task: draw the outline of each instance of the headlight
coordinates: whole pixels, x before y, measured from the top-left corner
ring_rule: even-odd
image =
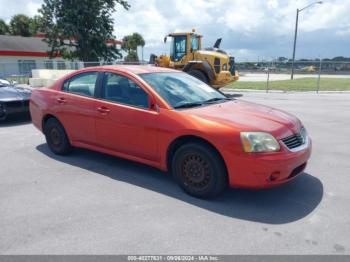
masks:
[[[306,143],[307,139],[307,132],[305,128],[303,126],[300,131],[300,134],[303,140],[303,144]]]
[[[280,149],[279,143],[277,141],[271,134],[262,132],[241,132],[241,138],[243,149],[246,152],[272,152],[279,151]]]

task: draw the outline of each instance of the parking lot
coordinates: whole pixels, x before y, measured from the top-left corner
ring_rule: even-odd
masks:
[[[305,174],[288,184],[278,188],[257,191],[230,189],[214,200],[202,200],[191,197],[182,192],[170,176],[153,168],[86,150],[75,150],[70,156],[62,157],[52,155],[45,143],[44,136],[31,125],[28,119],[11,119],[0,125],[0,254],[7,254],[293,254],[350,254],[350,152],[350,94],[278,93],[253,93],[243,93],[242,99],[253,101],[286,110],[301,118],[313,140],[313,153]]]

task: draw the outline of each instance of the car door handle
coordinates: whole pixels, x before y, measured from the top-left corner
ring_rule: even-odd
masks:
[[[101,106],[102,107],[98,107],[97,110],[98,111],[102,114],[108,114],[110,111],[111,110],[105,107]]]
[[[62,97],[58,97],[60,98],[57,98],[57,102],[60,104],[65,104],[66,103],[66,99]]]

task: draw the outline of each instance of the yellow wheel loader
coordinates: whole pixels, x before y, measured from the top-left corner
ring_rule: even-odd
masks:
[[[221,38],[217,40],[213,47],[202,49],[202,35],[196,34],[193,29],[192,32],[182,33],[171,33],[164,38],[164,43],[166,43],[168,38],[171,38],[170,51],[170,56],[164,55],[157,56],[151,53],[150,63],[157,66],[177,69],[182,70],[217,89],[226,85],[234,81],[238,80],[238,73],[235,69],[235,62],[234,57],[230,57],[225,51],[218,49],[220,48]]]

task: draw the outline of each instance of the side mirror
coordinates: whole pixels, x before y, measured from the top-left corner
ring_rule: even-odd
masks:
[[[149,97],[149,102],[148,100],[149,105],[149,109],[153,111],[159,112],[159,107],[155,100],[151,97]]]
[[[164,43],[168,42],[167,41],[167,36],[165,36],[164,39]]]

